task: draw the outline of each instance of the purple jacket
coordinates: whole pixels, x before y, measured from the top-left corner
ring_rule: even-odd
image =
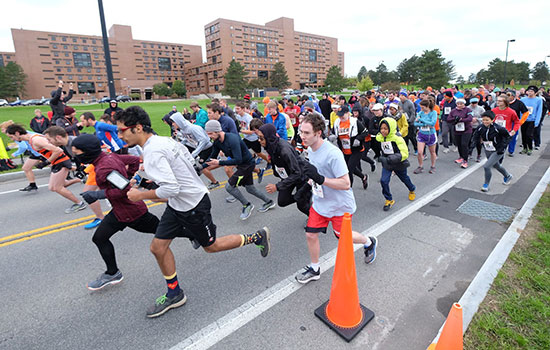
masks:
[[[453,125],[453,129],[456,134],[472,134],[472,125],[473,115],[471,110],[467,107],[460,110],[457,108],[452,109],[450,113],[447,118],[447,122]],[[457,124],[464,123],[464,130],[462,131],[457,130]]]

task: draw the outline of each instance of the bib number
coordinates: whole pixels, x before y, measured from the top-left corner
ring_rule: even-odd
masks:
[[[277,172],[281,179],[285,179],[288,178],[288,175],[286,171],[283,167],[278,167],[276,166],[275,168]]]
[[[444,110],[444,114],[446,115],[450,114],[451,110],[451,107],[445,107]]]
[[[495,123],[503,127],[506,127],[506,120],[502,119],[497,119],[499,120],[495,120]]]
[[[421,129],[420,130],[424,132],[430,132],[430,127],[428,126],[423,126],[419,128]]]
[[[351,148],[350,139],[346,138],[342,138],[344,139],[341,139],[341,141],[343,149],[349,149]]]
[[[461,132],[465,131],[465,126],[464,122],[460,122],[455,125],[455,130],[459,132]]]
[[[319,185],[312,180],[310,178],[309,183],[312,188],[313,195],[314,195],[320,198],[324,198],[324,195],[322,185]]]
[[[497,150],[496,149],[494,146],[493,141],[484,141],[483,143],[486,150],[489,151],[493,152]]]
[[[394,154],[394,152],[391,141],[386,141],[381,143],[381,147],[384,154],[389,155]]]
[[[296,124],[296,119],[293,115],[292,117],[290,117],[291,124],[294,125]]]

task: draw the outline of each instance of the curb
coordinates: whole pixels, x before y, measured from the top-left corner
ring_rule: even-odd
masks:
[[[463,308],[463,334],[464,334],[483,300],[486,296],[493,282],[506,260],[532,215],[534,208],[538,203],[550,182],[550,168],[548,168],[516,216],[511,224],[476,275],[458,302]],[[442,331],[445,321],[432,343],[437,343]]]
[[[0,183],[14,180],[25,179],[26,177],[24,172],[23,171],[20,171],[16,172],[8,173],[4,174],[0,174]],[[33,172],[36,177],[44,177],[49,175],[50,173],[50,167],[43,169],[34,169]]]

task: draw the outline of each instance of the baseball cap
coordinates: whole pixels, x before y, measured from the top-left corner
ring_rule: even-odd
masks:
[[[470,101],[470,103],[478,103],[479,101],[479,99],[477,98],[471,98]]]
[[[315,107],[314,103],[312,102],[314,101],[308,100],[306,103],[305,101],[304,108],[309,108],[314,109]]]
[[[399,109],[398,105],[394,103],[390,103],[389,106],[389,108],[393,108],[397,110]]]
[[[344,107],[343,105],[337,113],[336,113],[338,117],[342,117],[343,116],[347,113],[349,113],[349,107],[344,105]]]
[[[538,92],[538,87],[534,86],[535,85],[531,85],[525,90],[527,91],[531,90],[535,92],[535,93]]]
[[[384,106],[382,104],[378,103],[376,103],[372,108],[372,110],[383,110],[384,108]]]

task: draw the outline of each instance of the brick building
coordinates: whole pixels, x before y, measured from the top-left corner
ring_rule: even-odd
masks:
[[[344,73],[344,53],[338,51],[338,39],[312,34],[294,31],[294,19],[282,17],[262,25],[253,24],[223,19],[217,19],[204,26],[207,62],[202,64],[190,66],[185,70],[188,94],[209,93],[215,93],[224,88],[224,73],[232,59],[245,66],[249,79],[260,78],[268,79],[275,63],[283,62],[293,89],[300,89],[307,87],[316,88],[322,86],[329,67],[333,65],[338,65]]]
[[[4,67],[7,63],[12,62],[16,62],[15,56],[15,52],[0,52],[0,67]]]
[[[18,29],[12,29],[12,36],[15,48],[15,53],[0,52],[0,56],[6,64],[15,54],[15,60],[23,69],[27,76],[26,97],[31,98],[49,97],[52,90],[56,88],[57,80],[74,83],[76,95],[73,100],[87,99],[94,97],[98,98],[109,95],[103,49],[102,36],[95,36],[37,31]],[[184,80],[184,71],[187,66],[202,64],[202,52],[200,46],[161,42],[157,42],[133,39],[130,25],[113,25],[109,31],[109,41],[116,93],[128,95],[132,93],[139,93],[142,99],[151,99],[153,85],[162,82],[170,85],[176,80]]]

